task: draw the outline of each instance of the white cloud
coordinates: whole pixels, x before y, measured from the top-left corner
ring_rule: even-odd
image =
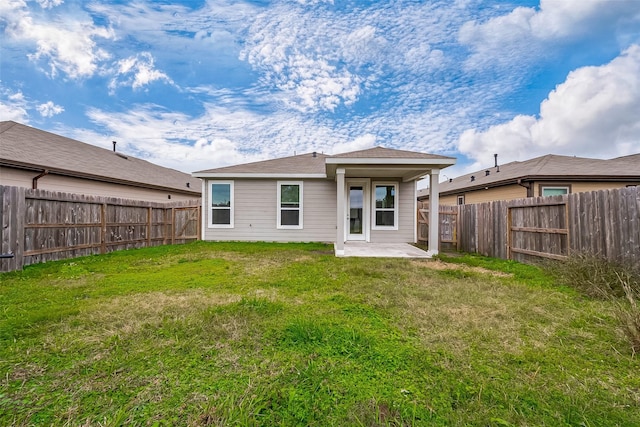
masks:
[[[165,73],[155,69],[155,62],[153,56],[148,52],[145,52],[120,60],[116,64],[116,76],[110,82],[109,87],[112,91],[118,86],[130,86],[134,89],[138,89],[155,81],[163,81],[170,84],[175,84]]]
[[[462,26],[459,33],[459,42],[473,47],[474,53],[466,63],[470,66],[510,63],[539,55],[547,42],[554,40],[569,40],[587,36],[599,36],[608,37],[615,32],[618,27],[633,21],[638,25],[640,24],[640,8],[637,1],[586,0],[541,0],[538,8],[518,7],[505,15],[494,17],[483,23],[471,21]]]
[[[5,33],[9,39],[18,42],[26,42],[37,45],[36,51],[27,55],[34,62],[44,62],[48,69],[47,73],[51,78],[56,77],[60,71],[73,79],[89,77],[96,73],[99,63],[111,57],[108,53],[96,45],[95,38],[111,39],[115,36],[111,29],[95,25],[88,17],[79,18],[66,15],[64,20],[48,21],[37,21],[30,13],[25,2],[19,1],[11,1],[0,8],[0,17],[6,24]]]
[[[375,135],[369,134],[365,134],[358,137],[353,140],[342,143],[337,143],[333,145],[332,149],[330,154],[337,154],[367,149],[375,146],[377,139]]]
[[[343,65],[339,65],[337,53],[326,51],[327,35],[322,36],[323,40],[318,39],[318,30],[325,27],[322,17],[307,13],[303,9],[275,7],[256,17],[249,30],[249,35],[245,48],[240,54],[240,58],[247,61],[253,68],[260,70],[263,74],[262,80],[263,84],[274,87],[286,95],[280,98],[290,107],[302,111],[333,110],[342,103],[349,105],[356,101],[361,91],[362,78],[354,74]]]
[[[50,9],[54,7],[59,6],[64,3],[64,0],[37,0],[37,1],[43,9]]]
[[[22,92],[11,92],[0,88],[0,121],[6,121],[11,120],[22,123],[28,123],[28,114],[27,112],[28,104]]]
[[[605,158],[640,152],[640,64],[640,45],[633,45],[608,64],[579,68],[570,73],[565,81],[556,87],[541,104],[539,117],[519,115],[509,122],[490,127],[487,131],[466,130],[460,138],[458,147],[460,152],[484,165],[498,152],[502,161],[522,160],[550,153]]]
[[[65,110],[63,107],[55,104],[51,101],[41,104],[36,107],[37,111],[44,117],[48,118],[61,113]]]

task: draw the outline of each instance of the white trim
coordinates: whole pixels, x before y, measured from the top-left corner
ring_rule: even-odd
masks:
[[[373,181],[371,184],[371,230],[398,230],[399,210],[399,183],[396,181]],[[376,207],[376,194],[375,196],[376,186],[393,186],[395,190],[394,199],[394,206],[393,210],[394,214],[394,226],[380,226],[376,225],[376,211],[378,210]],[[389,211],[390,209],[386,207],[385,211]]]
[[[325,164],[341,165],[374,164],[397,165],[452,165],[456,163],[456,159],[438,159],[416,158],[356,158],[341,157],[337,158],[325,158]]]
[[[276,179],[280,178],[291,179],[327,179],[327,175],[323,173],[318,173],[298,174],[292,173],[288,174],[278,173],[221,173],[194,172],[191,176],[198,178],[223,178],[227,179],[231,178],[235,179],[250,178],[255,178]]]
[[[202,215],[201,222],[201,240],[205,241],[205,233],[207,226],[208,221],[206,216],[208,212],[206,208],[206,204],[207,198],[206,190],[208,187],[208,181],[202,179],[201,184],[201,217]]]
[[[345,208],[344,212],[345,222],[345,235],[344,237],[345,241],[354,240],[370,242],[370,231],[371,229],[370,224],[371,218],[370,211],[371,207],[370,196],[370,179],[355,178],[349,179],[347,177],[345,188]],[[350,221],[347,220],[347,213],[350,212],[350,192],[349,190],[351,185],[356,186],[363,186],[363,223],[362,227],[363,231],[362,235],[362,239],[349,239],[350,233]]]
[[[414,192],[413,199],[414,203],[413,212],[414,212],[413,219],[413,229],[414,233],[413,242],[414,244],[418,242],[418,235],[417,231],[418,225],[417,219],[418,211],[418,204],[417,195],[418,187],[417,189],[418,183],[418,181],[414,181]]]
[[[208,219],[207,224],[208,228],[234,228],[234,185],[234,181],[209,180],[207,188],[208,189],[207,198],[207,205]],[[215,184],[225,184],[230,186],[229,190],[230,192],[230,224],[212,224],[213,215],[212,196],[212,186]]]
[[[345,203],[346,199],[345,192],[345,172],[344,168],[337,168],[336,173],[336,193],[337,197],[336,204],[337,207],[336,212],[337,219],[336,236],[336,241],[335,246],[337,255],[340,254],[344,255],[345,229]]]
[[[550,197],[544,195],[544,191],[547,190],[566,190],[566,193],[565,193],[561,195],[566,195],[571,193],[571,187],[568,185],[551,185],[539,184],[540,190],[540,196],[543,197]],[[560,194],[558,194],[554,194],[550,196],[556,196]]]
[[[303,229],[303,181],[277,181],[277,194],[276,207],[277,211],[276,228],[279,229]],[[281,225],[281,213],[282,209],[281,202],[281,187],[284,185],[297,185],[299,188],[299,206],[297,209],[299,212],[299,225]],[[288,210],[295,210],[295,208],[289,208]]]
[[[428,248],[428,252],[430,256],[438,255],[439,245],[439,170],[435,169],[431,171],[429,187],[429,213]]]

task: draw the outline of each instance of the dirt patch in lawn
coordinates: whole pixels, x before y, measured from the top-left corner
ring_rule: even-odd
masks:
[[[413,260],[412,263],[421,266],[419,267],[437,270],[456,270],[485,274],[495,277],[513,277],[514,274],[491,270],[480,267],[475,267],[461,264],[449,263],[439,260],[431,260],[427,261],[421,260]]]

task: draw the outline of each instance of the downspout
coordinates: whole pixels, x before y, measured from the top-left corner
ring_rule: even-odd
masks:
[[[32,189],[37,189],[38,180],[43,177],[49,174],[49,170],[45,169],[41,172],[41,173],[32,179]]]
[[[533,189],[531,184],[533,184],[530,182],[524,183],[522,179],[518,179],[517,183],[518,185],[523,187],[526,188],[527,192],[527,196],[525,197],[533,197]]]

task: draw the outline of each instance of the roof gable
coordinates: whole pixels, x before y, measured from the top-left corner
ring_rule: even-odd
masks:
[[[379,146],[368,149],[351,152],[343,153],[331,156],[330,157],[335,159],[348,158],[367,158],[390,159],[453,159],[455,158],[443,156],[412,151],[384,148]]]

